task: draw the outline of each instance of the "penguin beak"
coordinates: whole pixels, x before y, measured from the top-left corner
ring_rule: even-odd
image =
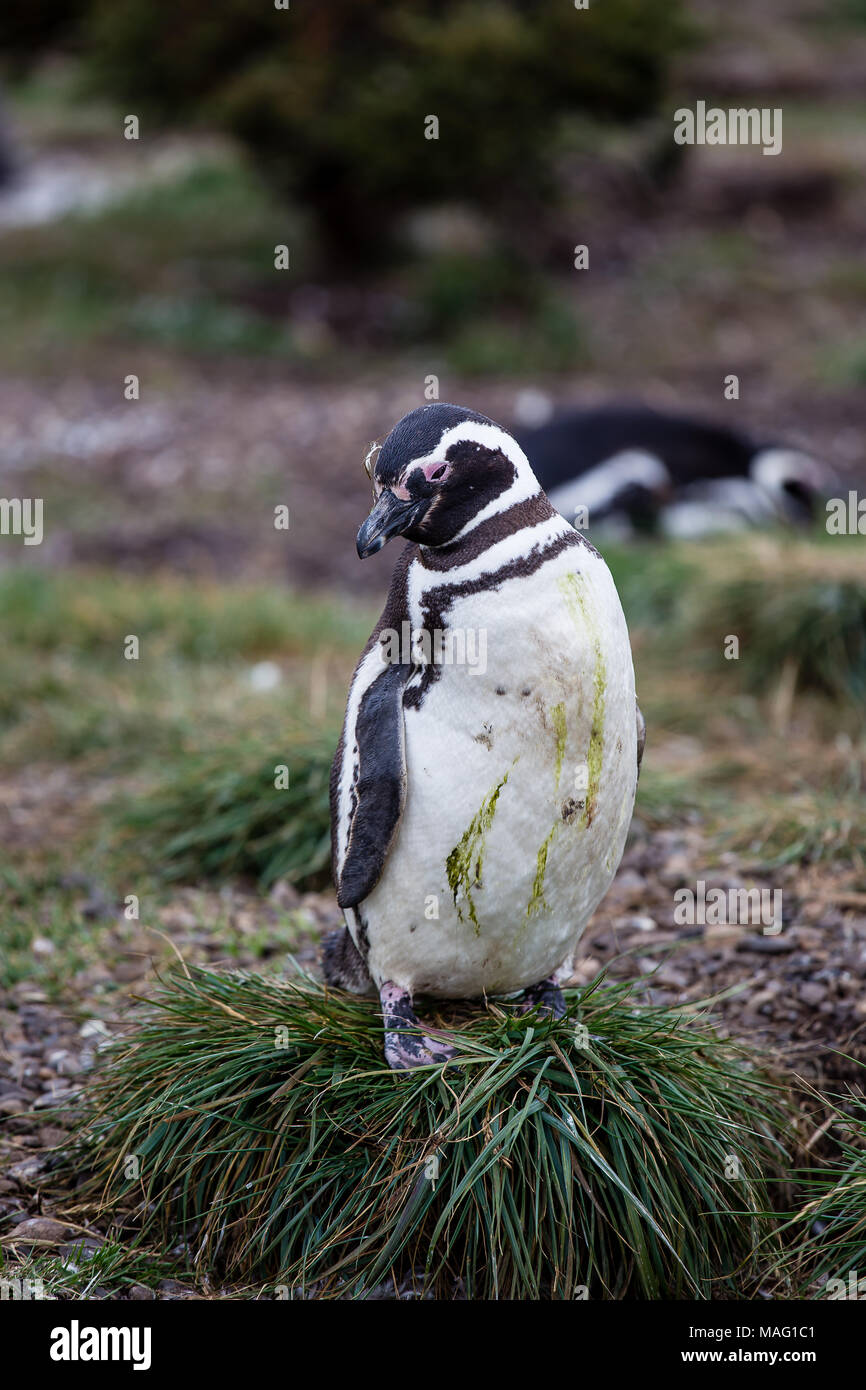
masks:
[[[391,537],[400,534],[412,524],[425,505],[425,501],[399,499],[386,488],[382,493],[358,533],[356,542],[358,555],[362,559],[378,552]]]

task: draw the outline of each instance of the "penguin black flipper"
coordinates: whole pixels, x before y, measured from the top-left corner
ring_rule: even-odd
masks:
[[[639,778],[646,740],[646,723],[639,706],[636,703],[637,747],[637,776]]]
[[[353,675],[342,734],[331,771],[330,790],[333,872],[339,905],[346,910],[358,906],[372,891],[378,881],[399,826],[406,795],[406,768],[403,693],[414,665],[389,659],[386,641],[392,632],[398,645],[408,625],[407,571],[418,546],[407,545],[395,569],[385,607]]]

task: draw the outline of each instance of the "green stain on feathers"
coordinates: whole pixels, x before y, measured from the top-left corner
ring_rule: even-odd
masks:
[[[564,702],[560,702],[551,709],[556,741],[556,766],[555,773],[557,790],[559,785],[565,748],[567,729],[566,725],[565,706]]]
[[[606,669],[596,615],[587,601],[581,574],[571,574],[560,577],[557,582],[572,620],[580,632],[588,632],[595,655],[591,728],[587,762],[588,773],[585,805],[581,823],[585,828],[590,825],[595,811],[602,770],[606,683]]]
[[[506,772],[501,780],[483,800],[478,811],[463,834],[459,842],[449,854],[446,861],[446,870],[449,884],[460,921],[465,922],[464,908],[458,901],[458,894],[461,890],[465,901],[465,910],[478,936],[481,930],[473,897],[473,889],[480,888],[484,853],[484,838],[493,821],[500,792],[508,779],[510,773]]]
[[[536,872],[526,912],[527,919],[549,908],[544,895],[544,883],[547,865],[548,851],[561,822],[556,822],[537,852]]]

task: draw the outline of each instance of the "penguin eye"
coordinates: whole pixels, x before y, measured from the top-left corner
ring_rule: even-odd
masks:
[[[451,465],[448,461],[441,463],[436,463],[426,466],[424,470],[424,477],[427,482],[433,482],[444,481],[451,473]]]

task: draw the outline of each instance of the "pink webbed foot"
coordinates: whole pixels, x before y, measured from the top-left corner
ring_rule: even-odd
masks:
[[[380,998],[384,1023],[384,1051],[386,1061],[393,1070],[404,1070],[445,1061],[454,1056],[456,1050],[422,1027],[413,1010],[411,995],[390,981],[386,981],[380,989]]]
[[[517,1013],[526,1013],[536,1008],[540,1015],[556,1020],[560,1019],[566,1014],[566,1004],[562,992],[552,976],[526,989],[517,1007]]]

